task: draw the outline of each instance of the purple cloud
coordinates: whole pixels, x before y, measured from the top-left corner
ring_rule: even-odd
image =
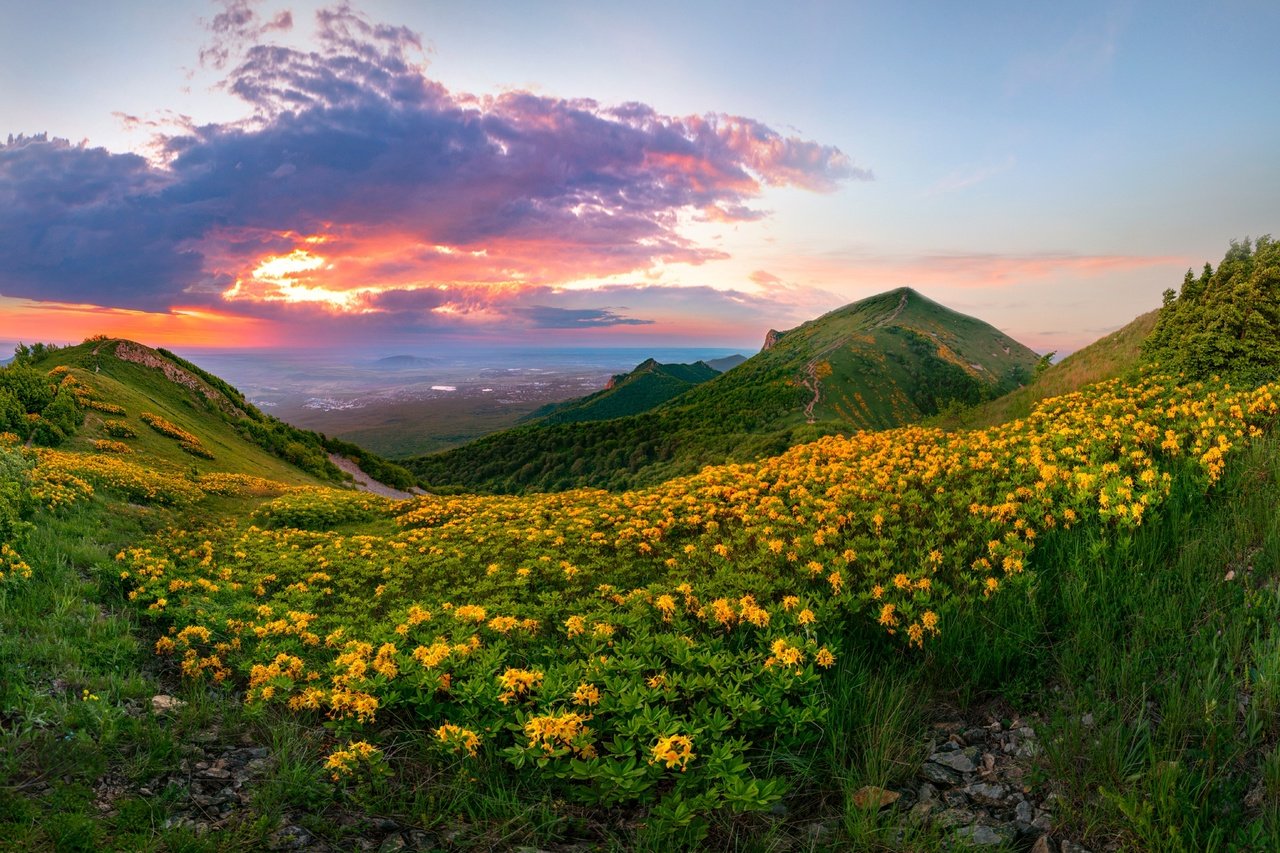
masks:
[[[305,51],[262,41],[268,33],[293,25],[286,15],[263,22],[249,0],[229,0],[209,25],[212,41],[200,54],[207,65],[231,68],[222,84],[253,108],[253,119],[231,124],[188,125],[159,141],[165,156],[158,162],[40,137],[20,137],[0,149],[0,294],[156,310],[178,305],[219,303],[234,283],[241,309],[275,313],[250,301],[283,297],[279,279],[253,280],[265,258],[309,251],[304,295],[361,292],[349,303],[400,313],[397,297],[429,313],[445,304],[494,306],[485,287],[540,289],[575,280],[632,273],[660,263],[701,264],[725,255],[688,239],[678,227],[683,213],[709,221],[748,221],[765,215],[751,206],[766,186],[794,186],[825,193],[847,180],[872,178],[837,148],[781,134],[752,119],[723,115],[672,117],[637,102],[616,106],[516,92],[481,98],[451,92],[426,76],[420,37],[408,29],[374,23],[345,4],[318,12],[316,49]],[[575,306],[576,316],[525,304],[519,321],[600,325],[637,323],[595,306]],[[421,304],[438,287],[450,295],[433,305]]]

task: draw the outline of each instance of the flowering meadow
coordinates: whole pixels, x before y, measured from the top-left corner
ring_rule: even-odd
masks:
[[[1158,511],[1178,478],[1211,490],[1233,452],[1275,426],[1278,387],[1247,389],[1149,375],[1126,384],[1116,380],[1043,402],[1027,418],[987,430],[955,433],[915,427],[823,439],[758,463],[720,466],[649,489],[620,493],[585,490],[514,497],[430,496],[398,501],[329,488],[282,486],[244,475],[189,476],[149,472],[113,447],[96,454],[38,451],[32,491],[50,508],[71,504],[102,488],[141,502],[194,506],[207,495],[252,497],[255,511],[169,532],[118,554],[119,575],[135,605],[161,627],[156,652],[175,658],[187,678],[238,685],[252,707],[276,706],[334,727],[341,740],[327,766],[335,780],[379,764],[379,723],[408,723],[430,733],[428,762],[469,773],[475,763],[505,763],[580,798],[604,804],[655,798],[687,811],[762,809],[782,795],[786,784],[760,768],[762,749],[801,749],[818,735],[828,712],[821,684],[854,635],[919,655],[952,623],[1031,575],[1038,538],[1085,524],[1123,534]]]

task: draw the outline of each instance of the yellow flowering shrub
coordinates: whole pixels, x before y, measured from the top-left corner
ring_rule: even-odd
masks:
[[[386,711],[432,725],[444,750],[491,755],[589,788],[606,803],[647,796],[672,769],[690,780],[722,774],[768,739],[807,737],[822,727],[819,681],[834,667],[850,625],[869,626],[903,652],[926,646],[954,620],[1031,577],[1042,537],[1081,525],[1121,533],[1144,524],[1169,496],[1175,479],[1202,490],[1214,488],[1234,452],[1276,425],[1276,386],[1247,389],[1149,376],[1128,384],[1114,381],[1039,403],[1028,417],[991,429],[952,433],[917,426],[822,439],[755,463],[717,466],[650,488],[620,493],[586,490],[527,496],[427,496],[400,502],[338,490],[304,489],[282,493],[247,520],[226,519],[170,534],[120,556],[136,606],[176,625],[172,649],[191,678],[213,677],[228,668],[249,687],[248,700],[326,715],[346,727],[368,726]],[[44,454],[40,462],[97,484],[111,480],[94,470]],[[201,495],[204,480],[181,487]]]

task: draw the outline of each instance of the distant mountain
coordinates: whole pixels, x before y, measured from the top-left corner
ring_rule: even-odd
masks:
[[[440,359],[407,355],[396,355],[376,359],[374,366],[383,369],[394,370],[417,369],[437,366],[442,363]]]
[[[624,488],[694,471],[706,464],[757,459],[825,434],[900,425],[934,414],[953,401],[967,405],[996,397],[1029,381],[1040,356],[988,324],[950,310],[906,287],[851,304],[789,331],[768,333],[765,350],[730,370],[697,385],[649,411],[608,420],[526,425],[492,435],[454,450],[404,461],[428,486],[498,491],[553,490],[585,485]]]
[[[662,364],[650,358],[628,373],[613,376],[604,389],[587,396],[545,406],[526,417],[524,422],[545,425],[585,421],[607,420],[646,412],[719,375],[720,371],[701,361],[690,364]]]
[[[736,354],[703,362],[718,372],[723,373],[744,362],[747,360],[747,356],[739,354]]]

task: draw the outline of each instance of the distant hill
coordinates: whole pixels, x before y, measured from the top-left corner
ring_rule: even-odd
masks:
[[[484,491],[554,490],[583,485],[623,488],[698,470],[706,464],[757,459],[829,433],[896,426],[934,414],[953,401],[968,405],[996,397],[1029,381],[1040,356],[988,324],[950,310],[906,287],[856,302],[786,332],[770,331],[764,350],[725,373],[697,385],[649,411],[602,421],[581,421],[516,427],[444,453],[404,460],[428,486]]]
[[[1136,367],[1142,359],[1141,347],[1156,326],[1158,311],[1151,311],[1136,318],[1125,326],[1067,357],[1060,362],[1047,368],[1027,385],[993,400],[987,401],[970,408],[938,416],[933,422],[944,427],[981,428],[1028,416],[1036,402],[1051,397],[1074,392],[1089,384],[1120,376]]]
[[[88,391],[78,394],[85,421],[65,443],[69,449],[92,449],[95,441],[121,441],[129,449],[161,463],[210,472],[246,473],[288,482],[345,481],[345,474],[329,460],[331,452],[346,456],[376,480],[402,488],[414,485],[412,474],[360,448],[291,426],[260,411],[228,383],[170,352],[121,339],[95,338],[78,345],[41,353],[30,365],[42,374],[55,370],[62,375],[69,374]]]
[[[648,411],[719,375],[720,371],[701,361],[690,364],[662,364],[650,358],[628,373],[613,376],[604,389],[583,397],[542,407],[525,418],[524,422],[545,425],[583,421],[605,420],[633,415]]]
[[[438,359],[408,355],[396,355],[377,359],[374,363],[375,367],[383,369],[395,370],[416,369],[437,366],[442,362]]]
[[[748,357],[740,354],[736,354],[709,360],[703,362],[718,372],[722,373],[727,371],[746,361]]]

